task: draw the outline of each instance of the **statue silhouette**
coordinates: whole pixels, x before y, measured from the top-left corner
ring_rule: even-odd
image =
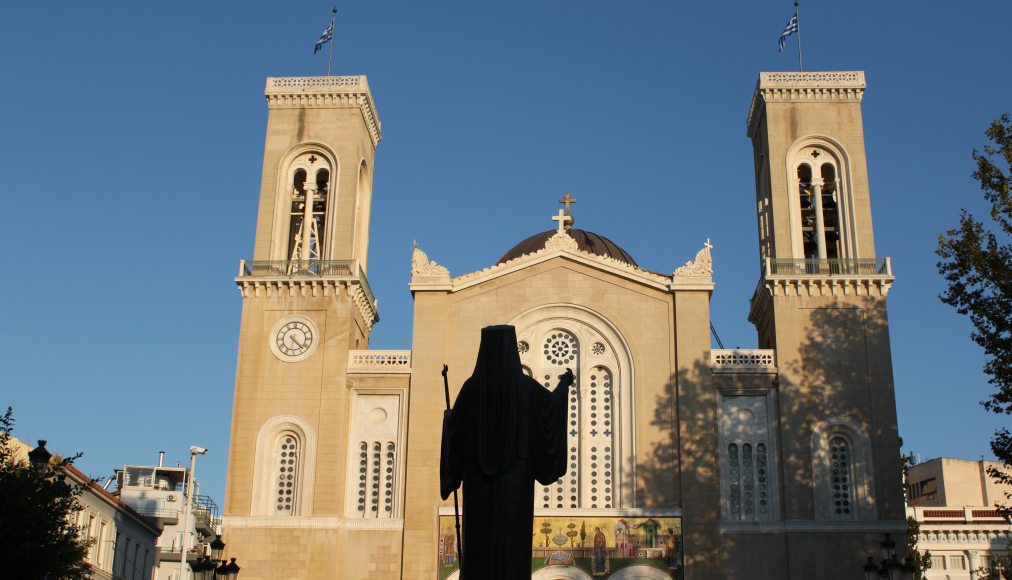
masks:
[[[557,388],[551,392],[522,372],[514,326],[500,325],[483,328],[478,356],[472,376],[463,384],[452,410],[446,411],[444,416],[440,465],[441,495],[444,500],[463,483],[463,535],[460,580],[528,580],[531,574],[534,480],[548,486],[566,473],[566,410],[569,388],[575,380],[570,368],[560,377]]]

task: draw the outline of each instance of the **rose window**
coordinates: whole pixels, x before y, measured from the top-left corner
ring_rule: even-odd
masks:
[[[571,364],[575,361],[578,349],[576,339],[571,334],[559,331],[550,335],[545,342],[543,352],[549,363],[557,365],[564,365]]]

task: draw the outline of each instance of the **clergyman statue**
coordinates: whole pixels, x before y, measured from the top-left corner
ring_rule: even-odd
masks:
[[[452,408],[444,414],[440,468],[441,495],[444,500],[463,483],[463,536],[461,550],[461,580],[528,580],[531,575],[534,481],[548,486],[565,474],[567,465],[566,414],[569,388],[575,380],[570,368],[560,376],[557,388],[552,392],[523,373],[519,358],[515,327],[506,325],[483,327],[477,360],[471,377],[465,381]]]

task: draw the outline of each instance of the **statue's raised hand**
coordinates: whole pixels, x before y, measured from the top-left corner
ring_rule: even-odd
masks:
[[[574,384],[575,378],[574,374],[570,368],[567,368],[565,373],[559,376],[559,380],[558,387],[568,387]]]

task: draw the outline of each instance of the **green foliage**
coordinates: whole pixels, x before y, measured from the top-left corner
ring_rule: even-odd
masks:
[[[926,580],[926,571],[931,568],[931,560],[930,551],[921,554],[918,548],[918,544],[920,525],[914,517],[907,517],[908,526],[906,536],[909,557],[916,568],[914,575],[914,580]]]
[[[1007,112],[992,123],[985,132],[991,143],[985,146],[983,153],[973,150],[973,158],[978,166],[972,175],[983,191],[985,200],[991,205],[987,224],[963,209],[958,228],[949,230],[940,236],[936,252],[939,256],[938,269],[949,285],[940,297],[943,302],[952,306],[961,314],[968,316],[974,328],[971,337],[985,352],[984,371],[995,390],[982,404],[988,411],[999,414],[1012,414],[1012,242],[1012,193],[1010,189],[1010,166],[1012,162],[1012,122]],[[991,440],[991,448],[998,460],[1006,466],[1012,466],[1012,433],[1002,427]],[[1001,483],[1012,484],[1012,476],[996,469],[988,469],[989,476]],[[1012,517],[1012,507],[997,506],[1006,519]]]
[[[90,567],[84,562],[90,543],[81,537],[79,528],[74,525],[75,517],[80,508],[77,498],[83,490],[80,486],[65,482],[63,469],[73,463],[81,454],[68,458],[54,458],[45,465],[36,466],[19,457],[12,438],[14,421],[12,408],[8,407],[6,413],[0,417],[0,569],[4,577],[26,580],[76,580],[90,577]]]

